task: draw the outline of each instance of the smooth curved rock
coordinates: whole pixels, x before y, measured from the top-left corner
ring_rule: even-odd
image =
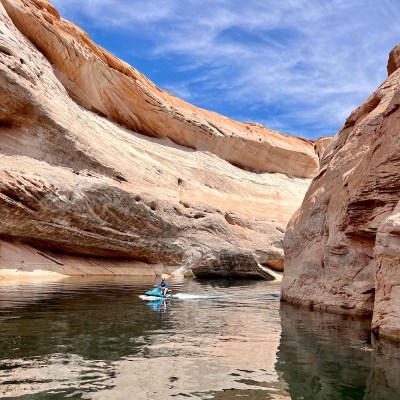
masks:
[[[167,138],[178,144],[200,150],[211,152],[239,167],[257,172],[275,172],[284,173],[290,176],[312,178],[318,170],[318,160],[312,150],[312,142],[307,140],[281,134],[257,124],[237,122],[212,112],[197,108],[160,89],[136,70],[93,43],[88,35],[75,25],[60,18],[56,10],[46,1],[1,0],[8,13],[19,30],[40,50],[53,66],[56,74],[73,99],[83,106],[132,130],[149,136]]]
[[[192,106],[159,89],[138,72],[93,44],[87,35],[74,25],[59,18],[57,11],[46,1],[0,0],[0,210],[1,214],[0,229],[0,276],[10,275],[10,271],[32,271],[41,258],[51,272],[60,273],[79,262],[66,256],[81,257],[80,272],[97,257],[98,274],[103,274],[109,258],[148,264],[150,273],[178,271],[183,274],[200,271],[255,277],[254,266],[260,265],[276,269],[283,269],[282,237],[288,220],[299,204],[307,188],[318,161],[312,142],[286,136],[254,124],[243,124]],[[15,248],[20,256],[17,261],[3,246]],[[244,257],[249,261],[245,266],[236,263]],[[33,262],[26,252],[35,252]],[[274,172],[254,173],[246,169]],[[261,277],[268,270],[258,268]]]
[[[400,180],[400,71],[396,70],[388,78],[363,104],[352,113],[323,156],[319,173],[310,186],[302,205],[290,221],[284,241],[285,255],[285,275],[282,288],[283,299],[308,306],[333,312],[370,315],[374,314],[375,333],[400,339],[400,306],[396,290],[400,281],[398,239]]]

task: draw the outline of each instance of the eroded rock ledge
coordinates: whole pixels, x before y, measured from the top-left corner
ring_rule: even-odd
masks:
[[[400,211],[399,207],[400,185],[400,71],[394,67],[389,69],[390,77],[358,108],[352,112],[333,142],[329,145],[322,158],[320,172],[313,181],[300,208],[290,221],[284,241],[285,255],[285,275],[282,288],[283,299],[315,308],[334,312],[367,315],[373,315],[373,329],[377,335],[400,339],[400,310],[398,289],[400,282]]]
[[[0,240],[0,276],[9,275],[11,270],[35,271],[41,259],[52,272],[77,268],[103,274],[111,259],[127,263],[146,263],[153,272],[160,268],[171,272],[227,275],[231,273],[251,277],[267,276],[269,267],[283,269],[282,237],[288,220],[299,204],[318,165],[313,142],[280,134],[256,124],[244,124],[192,106],[158,88],[137,71],[94,44],[86,34],[74,25],[60,18],[57,11],[46,0],[0,0]]]

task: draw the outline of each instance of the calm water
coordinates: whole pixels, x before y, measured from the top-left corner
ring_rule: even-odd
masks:
[[[279,302],[279,285],[267,282],[180,280],[171,280],[171,287],[180,299],[150,303],[138,298],[156,282],[148,278],[81,279],[43,283],[25,283],[0,285],[0,398],[37,399],[236,399],[352,399],[400,399],[400,382],[397,371],[400,365],[400,351],[394,346],[369,344],[369,323],[326,314],[305,312]]]

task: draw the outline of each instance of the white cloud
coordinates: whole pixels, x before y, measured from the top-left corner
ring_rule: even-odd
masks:
[[[84,16],[91,19],[91,23],[100,27],[107,27],[105,28],[115,27],[124,29],[133,27],[137,24],[147,24],[161,21],[167,19],[172,15],[175,5],[174,1],[163,0],[161,6],[160,1],[146,2],[141,1],[91,0],[87,0],[83,2],[79,0],[53,0],[54,4],[64,16],[72,15],[77,18]]]
[[[176,94],[212,107],[215,100],[206,98],[214,91],[227,102],[242,103],[242,109],[279,107],[282,111],[279,121],[272,115],[266,115],[259,120],[276,121],[275,126],[287,131],[295,125],[325,126],[326,130],[339,126],[352,109],[371,93],[384,79],[387,54],[400,38],[400,27],[399,23],[400,5],[391,1],[357,0],[350,1],[338,0],[288,0],[283,2],[276,0],[154,0],[150,3],[139,0],[91,0],[83,2],[76,0],[53,0],[64,16],[101,29],[130,32],[137,40],[143,38],[152,43],[148,50],[148,57],[181,57],[177,71],[192,72],[185,82],[176,82],[171,78],[163,83],[166,88],[175,89]]]

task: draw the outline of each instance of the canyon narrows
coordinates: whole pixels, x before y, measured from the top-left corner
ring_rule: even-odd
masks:
[[[197,108],[158,88],[139,72],[93,43],[88,35],[75,25],[61,18],[55,8],[46,0],[1,0],[0,11],[0,163],[0,277],[10,277],[59,273],[67,275],[106,274],[152,274],[155,270],[186,274],[272,278],[270,269],[283,270],[282,240],[288,220],[299,206],[312,177],[317,173],[319,148],[314,142],[281,134],[257,124],[237,122],[212,112]]]

